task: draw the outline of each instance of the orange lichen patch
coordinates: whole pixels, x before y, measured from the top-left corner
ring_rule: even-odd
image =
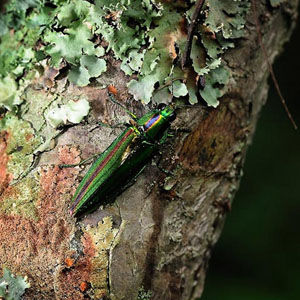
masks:
[[[117,95],[118,92],[115,86],[111,85],[108,86],[108,91],[114,95]]]
[[[60,196],[64,198],[68,193],[71,198],[70,192],[73,193],[74,176],[77,176],[80,170],[77,168],[61,168],[57,165],[49,167],[45,167],[41,169],[41,177],[40,182],[43,194],[41,198],[45,201],[40,204],[42,207],[41,211],[48,213],[48,211],[53,209],[57,210],[58,207],[62,207],[62,202]],[[75,164],[80,162],[79,151],[75,148],[70,148],[67,146],[63,146],[58,150],[59,158],[62,164]],[[50,200],[46,202],[44,198],[48,199]]]
[[[71,269],[62,269],[59,274],[57,284],[62,295],[67,299],[84,299],[83,293],[86,289],[90,280],[90,275],[92,268],[92,260],[95,255],[95,246],[90,235],[85,232],[81,239],[83,246],[83,255],[78,258]]]
[[[65,263],[67,267],[72,267],[74,264],[74,259],[73,259],[69,257],[68,256],[65,260]]]
[[[20,216],[10,216],[0,215],[0,242],[1,246],[0,253],[0,266],[4,265],[16,274],[23,274],[28,276],[31,285],[31,289],[41,293],[40,298],[42,298],[42,294],[46,292],[51,296],[51,288],[53,285],[53,278],[51,272],[48,271],[53,267],[59,258],[60,253],[64,251],[64,247],[60,246],[54,252],[47,248],[48,245],[40,246],[39,244],[40,234],[43,230],[40,225]],[[29,296],[27,299],[34,299]],[[30,293],[30,289],[26,292]],[[46,281],[47,285],[44,284]]]
[[[1,131],[0,134],[0,195],[3,191],[5,187],[6,188],[11,180],[12,180],[12,175],[7,173],[7,165],[9,158],[9,157],[6,152],[7,147],[9,138],[10,138],[10,135],[8,131]]]
[[[42,230],[40,230],[40,242],[42,246],[46,244],[55,251],[69,234],[70,230],[69,223],[66,218],[67,204],[66,199],[71,197],[74,189],[73,184],[74,180],[74,176],[76,176],[77,172],[70,172],[70,170],[61,169],[57,166],[50,168],[44,168],[41,175],[40,181],[41,189],[40,197],[38,204],[39,225],[41,226]]]
[[[83,256],[76,262],[72,269],[68,269],[66,270],[62,269],[58,276],[57,281],[57,287],[62,298],[67,299],[77,299],[79,300],[84,299],[84,294],[80,287],[83,282],[88,282],[89,278],[89,275],[91,267],[91,258],[89,257]]]
[[[88,284],[84,281],[82,282],[81,282],[79,287],[82,292],[85,292],[88,286]]]
[[[40,200],[38,202],[39,211],[38,212],[40,219],[40,223],[44,229],[42,233],[43,239],[42,243],[50,243],[49,247],[53,247],[53,250],[63,242],[69,234],[70,230],[66,219],[68,203],[68,199],[70,199],[75,190],[74,182],[74,178],[78,175],[79,169],[69,168],[61,168],[57,166],[43,168],[41,171],[41,176],[40,180],[41,190]],[[59,158],[64,157],[64,162],[71,163],[76,163],[77,161],[78,151],[74,149],[67,150],[68,147],[64,146],[59,153]],[[66,151],[69,156],[65,156]]]
[[[240,129],[235,115],[223,105],[215,110],[211,110],[207,118],[199,124],[185,140],[179,154],[180,160],[183,166],[189,170],[196,171],[200,169],[204,169],[218,171],[227,171],[223,169],[228,159],[231,160],[232,152],[231,146],[235,140],[235,136]]]
[[[6,261],[10,261],[14,262],[21,267],[24,260],[29,259],[31,255],[37,254],[36,244],[37,236],[37,232],[35,227],[31,221],[24,219],[20,216],[10,216],[0,215],[0,243],[3,247],[5,244],[5,250],[1,248],[1,253],[0,257],[1,265]],[[31,240],[27,239],[31,236]]]
[[[43,218],[48,215],[59,212],[64,216],[68,203],[67,199],[71,199],[71,197],[75,190],[74,179],[78,174],[80,170],[79,168],[61,168],[57,165],[49,167],[45,167],[41,169],[41,176],[40,183],[42,191],[41,201],[39,204],[40,208],[40,213]],[[59,159],[62,164],[75,164],[80,161],[79,152],[76,148],[70,148],[66,146],[62,146],[59,151]]]

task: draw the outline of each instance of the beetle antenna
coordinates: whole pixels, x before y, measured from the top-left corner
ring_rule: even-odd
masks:
[[[112,92],[111,94],[108,90],[108,93],[110,101],[119,106],[125,111],[136,121],[138,119],[136,115],[134,114],[124,106],[124,105],[120,103],[115,99],[114,98],[112,94]]]

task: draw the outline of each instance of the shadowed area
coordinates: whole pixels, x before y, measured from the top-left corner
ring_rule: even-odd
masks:
[[[300,209],[299,194],[300,144],[299,131],[294,130],[287,117],[271,81],[271,86],[267,103],[262,112],[252,144],[248,152],[241,185],[233,204],[232,211],[228,216],[222,235],[213,253],[207,278],[205,290],[201,300],[221,299],[226,300],[244,299],[271,300],[299,299],[300,293],[299,279],[300,273],[300,256],[299,217]],[[289,108],[296,120],[298,127],[300,124],[300,105],[299,98],[300,90],[298,72],[300,68],[300,62],[298,58],[300,47],[299,39],[300,31],[299,24],[290,41],[286,46],[285,50],[274,66],[275,72],[282,91],[288,103]]]

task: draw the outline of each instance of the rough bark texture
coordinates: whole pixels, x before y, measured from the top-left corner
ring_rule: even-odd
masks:
[[[177,300],[190,300],[199,298],[203,290],[205,275],[211,251],[221,232],[226,213],[230,208],[233,197],[238,187],[246,151],[250,143],[261,108],[266,100],[268,88],[267,81],[269,75],[266,60],[259,46],[253,12],[249,14],[246,29],[246,37],[239,41],[239,45],[225,56],[225,60],[235,74],[235,81],[230,83],[230,91],[222,98],[217,109],[207,108],[201,105],[180,110],[172,127],[175,133],[162,148],[162,153],[153,159],[162,168],[173,172],[169,178],[154,164],[148,165],[133,185],[120,195],[113,204],[99,209],[75,224],[75,220],[68,215],[66,203],[63,207],[58,203],[74,192],[73,182],[80,169],[47,168],[41,171],[41,183],[42,189],[39,193],[39,209],[37,221],[9,216],[1,217],[2,247],[6,254],[2,253],[1,263],[9,266],[13,271],[28,274],[32,287],[26,292],[25,299],[83,299],[84,293],[89,294],[89,283],[92,283],[94,299],[108,298],[115,299],[137,299],[139,288],[152,292],[152,299]],[[67,144],[80,144],[84,158],[95,151],[94,147],[104,149],[114,137],[108,136],[109,128],[89,133],[90,126],[75,126],[59,136],[55,149],[42,155],[38,166],[57,163],[58,158],[66,163],[71,157],[78,160],[79,152]],[[283,44],[288,40],[294,25],[298,0],[285,2],[279,9],[257,5],[264,42],[272,62],[282,48]],[[91,88],[85,89],[93,106],[93,115],[104,111],[109,117],[116,108],[108,104],[108,111],[98,100],[107,96],[105,91]],[[125,90],[126,79],[118,70],[119,64],[112,62],[111,76],[117,75],[121,87]],[[8,132],[6,136],[2,136],[4,143],[10,137]],[[97,145],[97,140],[105,140],[105,144]],[[70,93],[77,94],[76,88]],[[15,262],[10,261],[15,256]],[[121,98],[126,96],[125,91]]]

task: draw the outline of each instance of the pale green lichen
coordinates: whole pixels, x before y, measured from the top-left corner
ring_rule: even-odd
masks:
[[[236,1],[228,0],[210,0],[207,3],[207,16],[204,23],[206,25],[210,28],[211,31],[216,33],[221,32],[225,39],[233,39],[242,37],[244,34],[245,17],[250,7],[250,1],[246,0],[240,0]]]
[[[227,69],[222,66],[219,66],[219,67],[210,71],[205,78],[206,78],[205,86],[203,90],[200,90],[200,95],[201,95],[203,99],[205,99],[210,106],[217,107],[219,103],[217,99],[223,95],[224,94],[224,90],[216,88],[216,85],[224,85],[228,82],[229,78],[229,73]]]
[[[42,93],[32,87],[30,87],[25,90],[24,95],[24,103],[20,109],[22,119],[31,122],[32,126],[36,132],[41,132],[46,123],[43,113],[51,103],[57,99],[57,96],[49,93]]]
[[[193,44],[191,56],[195,72],[205,76],[207,86],[205,90],[199,92],[208,105],[216,107],[218,104],[218,98],[223,95],[225,91],[222,87],[228,82],[229,76],[229,71],[226,71],[219,56],[228,48],[233,46],[232,39],[237,38],[243,35],[243,29],[245,22],[245,17],[249,7],[249,1],[225,1],[221,2],[215,0],[214,3],[209,2],[206,8],[206,19],[205,23],[207,27],[211,32],[216,34],[221,33],[220,37],[215,39],[204,34],[203,27],[199,26],[199,31],[204,41],[205,52],[200,42],[195,38]],[[169,51],[166,46],[166,41],[173,36],[180,49],[181,56],[185,48],[185,41],[177,39],[179,24],[181,20],[181,16],[169,6],[162,6],[162,14],[156,21],[154,30],[149,31],[150,40],[154,41],[147,49],[138,79],[130,81],[128,85],[129,91],[133,94],[135,99],[141,99],[148,103],[153,95],[154,87],[158,82],[161,85],[165,83],[167,78],[171,72],[172,62]],[[195,84],[190,81],[185,84],[188,91],[190,103],[198,103]],[[175,77],[184,78],[185,75],[183,71],[177,68]],[[159,102],[163,94],[166,98],[166,90],[155,96],[155,102]],[[225,77],[210,75],[209,73],[219,68],[221,70],[217,73]],[[187,14],[188,16],[192,14],[193,8]],[[223,23],[217,24],[222,19]],[[227,13],[232,15],[228,18]]]
[[[168,7],[164,7],[163,15],[155,22],[156,27],[148,33],[149,38],[151,42],[144,56],[143,64],[137,80],[134,79],[129,82],[128,86],[129,92],[133,95],[136,100],[142,100],[146,103],[149,103],[153,94],[156,84],[163,85],[170,74],[173,62],[170,52],[168,40],[171,39],[172,34],[176,34],[181,19],[181,15],[175,11],[171,11]]]
[[[14,113],[7,113],[4,118],[0,120],[0,128],[9,132],[10,136],[6,151],[10,158],[7,165],[7,172],[13,174],[15,179],[19,177],[22,173],[26,172],[31,165],[33,161],[33,152],[42,142],[41,137],[35,135],[34,129],[31,126],[29,122],[23,120],[18,118]]]
[[[171,87],[169,87],[170,92],[172,93],[174,97],[180,97],[185,96],[189,93],[188,92],[186,85],[179,81],[175,81]]]
[[[20,300],[26,289],[30,287],[30,285],[27,281],[27,277],[17,276],[13,275],[7,268],[4,268],[3,275],[4,276],[0,278],[0,297],[3,297],[3,299],[8,300]]]
[[[90,282],[92,286],[93,290],[93,295],[95,299],[99,299],[104,296],[108,293],[108,279],[109,260],[110,250],[116,245],[117,241],[116,241],[119,230],[118,228],[113,228],[112,218],[108,216],[103,218],[95,227],[89,225],[85,228],[83,228],[83,231],[89,234],[93,242],[93,246],[96,248],[95,255],[92,259],[92,268],[90,272]]]
[[[17,84],[16,79],[23,76],[24,71],[31,70],[37,61],[38,53],[34,48],[45,26],[41,23],[48,24],[51,17],[46,8],[41,7],[42,2],[38,0],[24,0],[26,1],[10,0],[5,7],[5,13],[0,14],[0,94],[0,107],[3,106],[10,110],[21,103],[20,94],[22,93],[23,89],[20,84]],[[3,97],[3,93],[5,93],[5,85],[10,88],[9,98]],[[7,78],[9,78],[9,82],[7,82]],[[27,14],[28,10],[31,12]],[[43,18],[44,22],[41,21]]]
[[[14,79],[10,76],[5,77],[1,79],[0,77],[0,107],[3,106],[9,110],[13,110],[13,107],[21,103],[22,102],[18,94],[17,84],[16,83]]]
[[[33,151],[34,154],[47,150],[50,150],[55,146],[54,139],[61,131],[58,127],[65,124],[77,124],[81,122],[83,118],[87,116],[90,108],[89,102],[87,101],[85,96],[79,96],[74,99],[74,95],[71,93],[64,93],[63,97],[50,93],[44,93],[29,86],[24,93],[24,103],[20,108],[22,119],[31,123],[34,130],[35,136],[40,138],[41,142]]]
[[[106,64],[105,60],[92,55],[92,56],[85,55],[80,58],[80,66],[74,67],[71,69],[68,77],[70,81],[71,82],[76,84],[79,86],[85,86],[89,83],[89,79],[93,77],[97,77],[107,70]]]
[[[49,109],[45,116],[46,119],[52,127],[56,128],[61,125],[66,124],[69,122],[75,124],[76,124],[80,123],[85,116],[87,116],[90,108],[89,103],[86,99],[83,98],[77,101],[70,101],[66,104],[62,105],[58,105],[55,101],[53,108]]]
[[[45,48],[45,52],[51,56],[53,65],[58,67],[60,63],[63,58],[71,64],[76,65],[78,64],[82,54],[93,55],[94,51],[94,44],[89,40],[92,39],[92,33],[86,24],[79,21],[72,23],[72,27],[65,30],[64,29],[64,33],[55,31],[47,30],[44,37],[45,42],[50,44]]]

